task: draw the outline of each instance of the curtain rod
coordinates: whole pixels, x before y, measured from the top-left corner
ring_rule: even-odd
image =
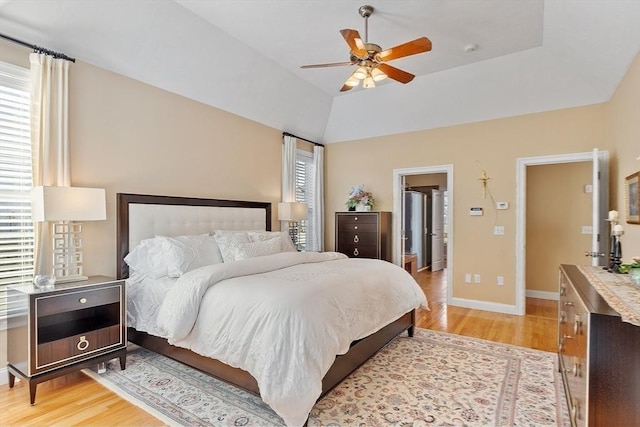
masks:
[[[23,41],[6,35],[1,33],[0,34],[0,38],[2,38],[29,48],[33,49],[37,53],[42,53],[51,56],[69,61],[75,63],[75,58],[68,57],[68,56],[62,53],[56,52],[43,47],[42,47],[29,43]]]
[[[295,135],[288,132],[283,132],[282,135],[285,136],[290,136],[304,141],[312,144],[318,146],[324,147],[324,144],[318,143]]]

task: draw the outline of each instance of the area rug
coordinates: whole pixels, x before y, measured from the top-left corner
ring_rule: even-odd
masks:
[[[480,426],[570,426],[565,397],[555,354],[434,331],[417,329],[414,337],[401,336],[396,338],[316,404],[309,417],[308,426],[352,426],[457,425]],[[106,373],[100,375],[90,370],[83,371],[123,397],[170,425],[255,426],[281,426],[284,422],[257,397],[177,362],[136,346],[128,353],[126,370],[121,371],[116,360],[108,364]]]

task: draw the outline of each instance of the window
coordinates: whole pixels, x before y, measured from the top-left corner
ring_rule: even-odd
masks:
[[[299,230],[299,246],[302,251],[307,250],[311,245],[310,239],[312,238],[313,234],[310,229],[314,212],[313,203],[313,179],[315,174],[313,160],[313,153],[301,150],[296,150],[295,190],[296,202],[308,203],[308,219],[301,222]]]
[[[30,283],[33,273],[34,228],[31,217],[32,158],[30,136],[30,74],[28,69],[0,62],[0,325],[4,325],[6,318],[12,315],[7,307],[6,286]]]

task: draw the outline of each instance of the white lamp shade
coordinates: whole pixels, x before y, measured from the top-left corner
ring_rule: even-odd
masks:
[[[85,221],[106,220],[106,203],[105,190],[97,188],[67,187],[40,186],[32,188],[32,219],[34,222],[49,221]]]
[[[290,202],[282,202],[278,204],[278,219],[282,221],[298,221],[302,220],[307,219],[308,215],[308,206],[306,203]]]

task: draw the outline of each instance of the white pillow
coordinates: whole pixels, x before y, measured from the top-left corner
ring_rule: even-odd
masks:
[[[274,239],[279,239],[281,243],[281,252],[295,252],[297,251],[287,231],[249,231],[249,237],[252,242],[269,240]]]
[[[191,235],[174,237],[160,236],[156,237],[163,241],[165,246],[168,274],[169,278],[177,278],[189,271],[208,265],[222,263],[223,259],[218,245],[213,236],[206,234],[201,235]]]
[[[235,249],[235,259],[236,261],[244,259],[275,254],[281,252],[281,243],[278,238],[247,243],[238,243]]]
[[[227,231],[217,230],[214,234],[215,241],[217,242],[223,259],[225,263],[235,261],[235,251],[237,246],[242,243],[250,243],[248,232],[244,231]]]
[[[132,269],[137,273],[155,279],[169,275],[168,274],[167,261],[165,253],[164,243],[160,240],[155,238],[152,238],[143,240],[125,256],[124,260],[128,265]]]

